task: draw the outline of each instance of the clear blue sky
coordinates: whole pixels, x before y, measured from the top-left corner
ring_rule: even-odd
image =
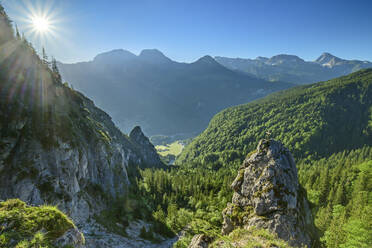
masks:
[[[204,55],[252,58],[259,56],[271,56],[282,53],[295,54],[307,60],[313,60],[322,53],[326,51],[343,58],[351,59],[372,60],[372,0],[366,0],[252,0],[106,0],[77,0],[41,1],[31,1],[33,5],[51,6],[51,13],[58,22],[55,23],[57,37],[44,41],[47,52],[63,62],[70,62],[91,60],[96,54],[113,49],[122,48],[137,53],[146,48],[157,48],[176,61],[192,61]],[[26,28],[23,18],[28,10],[25,1],[1,0],[10,17],[16,22],[23,32]],[[34,45],[39,49],[41,41],[33,40]]]

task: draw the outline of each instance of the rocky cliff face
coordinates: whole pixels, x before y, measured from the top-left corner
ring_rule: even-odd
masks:
[[[138,153],[142,156],[143,160],[143,165],[146,166],[148,165],[153,166],[153,165],[162,166],[162,164],[154,146],[150,141],[148,137],[146,137],[139,126],[136,126],[130,133],[129,137],[131,141],[135,144]]]
[[[274,140],[261,140],[255,153],[245,159],[236,178],[232,184],[234,191],[232,201],[223,212],[223,223],[222,234],[228,234],[236,228],[248,228],[254,226],[258,228],[263,228],[275,233],[282,239],[294,246],[298,246],[307,245],[307,247],[313,247],[313,238],[314,228],[311,214],[304,191],[301,188],[298,182],[296,165],[290,152],[281,143]]]
[[[58,73],[49,69],[45,62],[40,60],[31,46],[25,40],[13,38],[1,42],[0,60],[0,199],[17,198],[36,205],[47,204],[57,205],[77,223],[82,222],[109,205],[111,199],[119,195],[125,194],[128,184],[128,170],[131,165],[163,166],[153,146],[149,144],[143,147],[141,139],[131,139],[119,131],[106,113],[96,107],[93,102],[78,92],[61,83]]]

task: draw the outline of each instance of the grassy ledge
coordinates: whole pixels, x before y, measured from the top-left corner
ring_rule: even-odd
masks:
[[[53,241],[60,237],[68,230],[75,227],[74,223],[62,212],[57,207],[44,205],[45,206],[35,207],[26,205],[26,203],[18,199],[10,199],[0,203],[0,247],[14,247],[18,248],[39,247],[57,247],[53,245]]]

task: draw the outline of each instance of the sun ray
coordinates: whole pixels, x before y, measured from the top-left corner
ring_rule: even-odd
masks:
[[[9,7],[12,9],[15,16],[11,16],[17,25],[20,33],[24,33],[25,37],[35,45],[36,50],[40,52],[44,46],[48,50],[55,44],[66,44],[67,31],[63,29],[66,21],[66,14],[62,14],[63,6],[61,2],[53,0],[43,1],[37,0],[33,1],[24,0],[12,2]]]

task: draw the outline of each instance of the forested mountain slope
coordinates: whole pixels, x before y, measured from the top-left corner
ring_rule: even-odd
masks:
[[[372,243],[372,199],[371,194],[372,180],[372,69],[367,69],[339,78],[306,86],[298,87],[275,94],[254,102],[224,110],[213,118],[208,128],[191,143],[181,154],[177,161],[178,168],[169,175],[168,180],[182,182],[174,192],[165,190],[172,201],[180,190],[191,198],[190,204],[197,202],[197,206],[205,207],[203,215],[217,218],[215,209],[221,208],[221,204],[229,197],[228,188],[232,181],[231,175],[237,170],[246,153],[253,151],[257,140],[269,136],[282,141],[293,154],[299,171],[299,182],[306,190],[320,238],[322,247],[370,247]],[[191,175],[194,184],[199,181],[201,185],[192,192],[188,190],[191,186],[187,175]],[[196,214],[195,219],[200,218],[208,222],[210,226],[219,226],[221,223],[211,221]],[[203,191],[212,193],[204,196],[198,192]],[[203,176],[197,176],[201,171]],[[145,175],[146,180],[150,175]]]
[[[83,92],[111,115],[120,128],[126,132],[135,125],[140,125],[146,134],[151,135],[163,134],[164,135],[186,134],[193,136],[206,128],[211,117],[224,108],[248,102],[267,95],[267,94],[293,86],[292,84],[279,82],[272,83],[243,73],[230,70],[216,62],[211,56],[205,56],[192,63],[179,63],[171,60],[155,49],[142,51],[138,56],[124,50],[115,50],[97,55],[93,61],[70,64],[59,64],[62,77],[70,83],[77,89]],[[133,101],[139,104],[133,105]]]
[[[255,144],[259,140],[268,136],[283,142],[294,155],[295,159],[313,159],[331,155],[346,150],[360,148],[366,145],[372,145],[372,69],[366,69],[343,77],[311,85],[298,87],[277,93],[260,100],[254,102],[224,110],[214,117],[206,130],[193,141],[183,152],[178,159],[178,163],[193,162],[216,162],[220,156],[234,155],[240,157],[253,149]]]

